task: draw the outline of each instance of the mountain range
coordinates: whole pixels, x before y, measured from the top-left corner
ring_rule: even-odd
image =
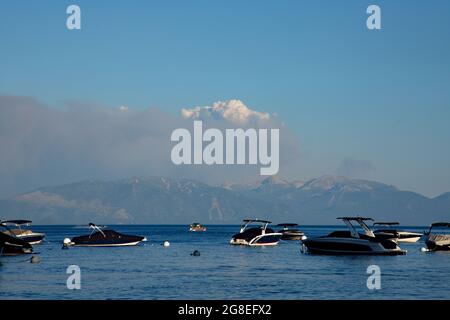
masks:
[[[85,224],[92,222],[103,224],[186,224],[196,221],[206,224],[235,224],[246,218],[254,218],[269,219],[275,223],[294,222],[301,224],[336,224],[336,217],[343,215],[354,215],[367,216],[386,221],[399,221],[404,225],[427,225],[433,222],[450,220],[450,191],[432,199],[411,191],[402,191],[393,186],[378,182],[329,175],[306,181],[287,181],[274,176],[258,182],[243,184],[235,184],[225,183],[219,187],[192,180],[161,177],[136,177],[113,181],[105,181],[91,180],[56,186],[44,187],[0,201],[0,219],[20,218],[33,220],[34,224]]]

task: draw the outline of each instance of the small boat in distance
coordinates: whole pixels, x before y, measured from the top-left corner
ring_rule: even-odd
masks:
[[[189,231],[194,232],[203,232],[207,230],[207,228],[199,223],[196,222],[189,225]]]
[[[91,234],[75,237],[71,239],[68,238],[64,239],[63,245],[66,247],[71,246],[99,247],[127,246],[133,246],[137,245],[142,242],[147,240],[145,237],[132,235],[128,235],[122,234],[113,230],[103,230],[94,224],[89,222],[89,226],[92,230]]]
[[[45,233],[37,233],[32,231],[28,229],[23,228],[23,226],[30,226],[33,221],[27,220],[9,220],[0,222],[3,225],[8,227],[4,233],[9,235],[23,240],[33,245],[41,243],[45,237]]]
[[[351,230],[347,231],[335,231],[325,236],[310,238],[302,241],[303,246],[306,247],[308,252],[314,254],[343,255],[402,255],[407,253],[398,247],[395,238],[393,239],[391,235],[375,235],[365,222],[374,220],[370,218],[356,217],[339,217],[347,226]],[[364,232],[360,234],[352,222],[356,222]]]
[[[245,219],[241,227],[240,232],[234,235],[230,241],[230,244],[235,245],[258,246],[270,246],[277,245],[280,239],[281,239],[282,233],[276,232],[267,226],[272,223],[270,221],[255,219]],[[254,227],[248,228],[249,225],[255,223],[261,224],[261,227]]]
[[[445,234],[431,233],[433,228],[450,228],[450,223],[442,222],[432,224],[427,232],[425,232],[426,237],[425,241],[426,247],[425,251],[450,251],[450,234]]]
[[[418,233],[405,231],[392,228],[394,226],[398,226],[400,222],[376,222],[372,224],[374,228],[378,226],[379,228],[374,231],[374,235],[386,235],[386,236],[390,235],[398,241],[396,242],[414,243],[418,241],[422,236],[424,234]]]
[[[0,256],[9,256],[25,254],[32,254],[33,250],[32,245],[27,242],[19,238],[10,235],[5,233],[4,231],[8,231],[8,227],[6,225],[0,224],[1,227],[0,232]]]
[[[284,240],[306,240],[306,237],[303,231],[301,231],[297,228],[299,224],[293,223],[284,223],[276,225],[283,228],[277,232],[283,233],[281,239]]]

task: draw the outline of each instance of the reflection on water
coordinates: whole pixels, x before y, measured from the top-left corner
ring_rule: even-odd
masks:
[[[25,261],[30,257],[2,257],[0,268],[0,299],[7,299],[450,299],[450,253],[420,253],[423,242],[400,245],[409,252],[406,256],[321,256],[301,254],[299,242],[282,242],[279,246],[254,248],[234,246],[227,244],[232,235],[240,229],[236,226],[208,226],[208,232],[190,233],[187,226],[115,226],[116,231],[147,236],[149,241],[142,246],[125,248],[73,248],[61,250],[62,239],[90,232],[73,226],[35,226],[33,230],[46,232],[48,241],[34,249],[40,253],[41,263],[33,264]],[[78,265],[81,269],[81,290],[69,290],[66,286],[66,268],[70,265]],[[367,267],[374,264],[379,265],[382,273],[381,290],[367,290]],[[309,237],[328,233],[337,227],[302,227]],[[202,255],[196,257],[189,254],[198,249]],[[165,247],[161,245],[164,240],[170,241],[171,247]]]

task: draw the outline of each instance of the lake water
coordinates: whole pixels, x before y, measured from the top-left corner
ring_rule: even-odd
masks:
[[[42,262],[35,264],[27,262],[30,256],[0,257],[0,299],[450,299],[450,252],[423,253],[419,249],[424,246],[423,242],[399,245],[409,252],[404,256],[326,256],[301,254],[299,241],[280,242],[276,247],[248,247],[232,246],[228,244],[230,237],[239,230],[238,226],[208,226],[208,231],[201,233],[189,233],[186,226],[134,226],[113,226],[115,230],[124,233],[147,236],[148,240],[143,246],[119,248],[72,248],[62,251],[61,246],[63,238],[89,233],[87,228],[71,226],[34,226],[33,230],[47,233],[46,242],[34,247]],[[69,265],[78,265],[81,270],[81,290],[69,290],[66,285],[67,277],[66,270]],[[367,289],[367,268],[371,265],[378,265],[381,269],[381,290],[371,290]],[[340,228],[329,226],[306,226],[301,228],[309,236],[323,235]],[[165,239],[171,242],[171,247],[160,246]],[[196,257],[189,254],[198,249],[202,255]],[[407,229],[413,231],[423,231],[426,227]]]

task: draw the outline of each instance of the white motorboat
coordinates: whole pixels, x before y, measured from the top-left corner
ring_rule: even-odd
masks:
[[[267,226],[272,223],[270,221],[255,219],[244,219],[239,233],[235,234],[230,241],[230,244],[235,245],[258,246],[270,246],[277,245],[282,236],[282,233],[276,232]],[[257,223],[262,225],[259,227],[249,227],[249,225]]]

